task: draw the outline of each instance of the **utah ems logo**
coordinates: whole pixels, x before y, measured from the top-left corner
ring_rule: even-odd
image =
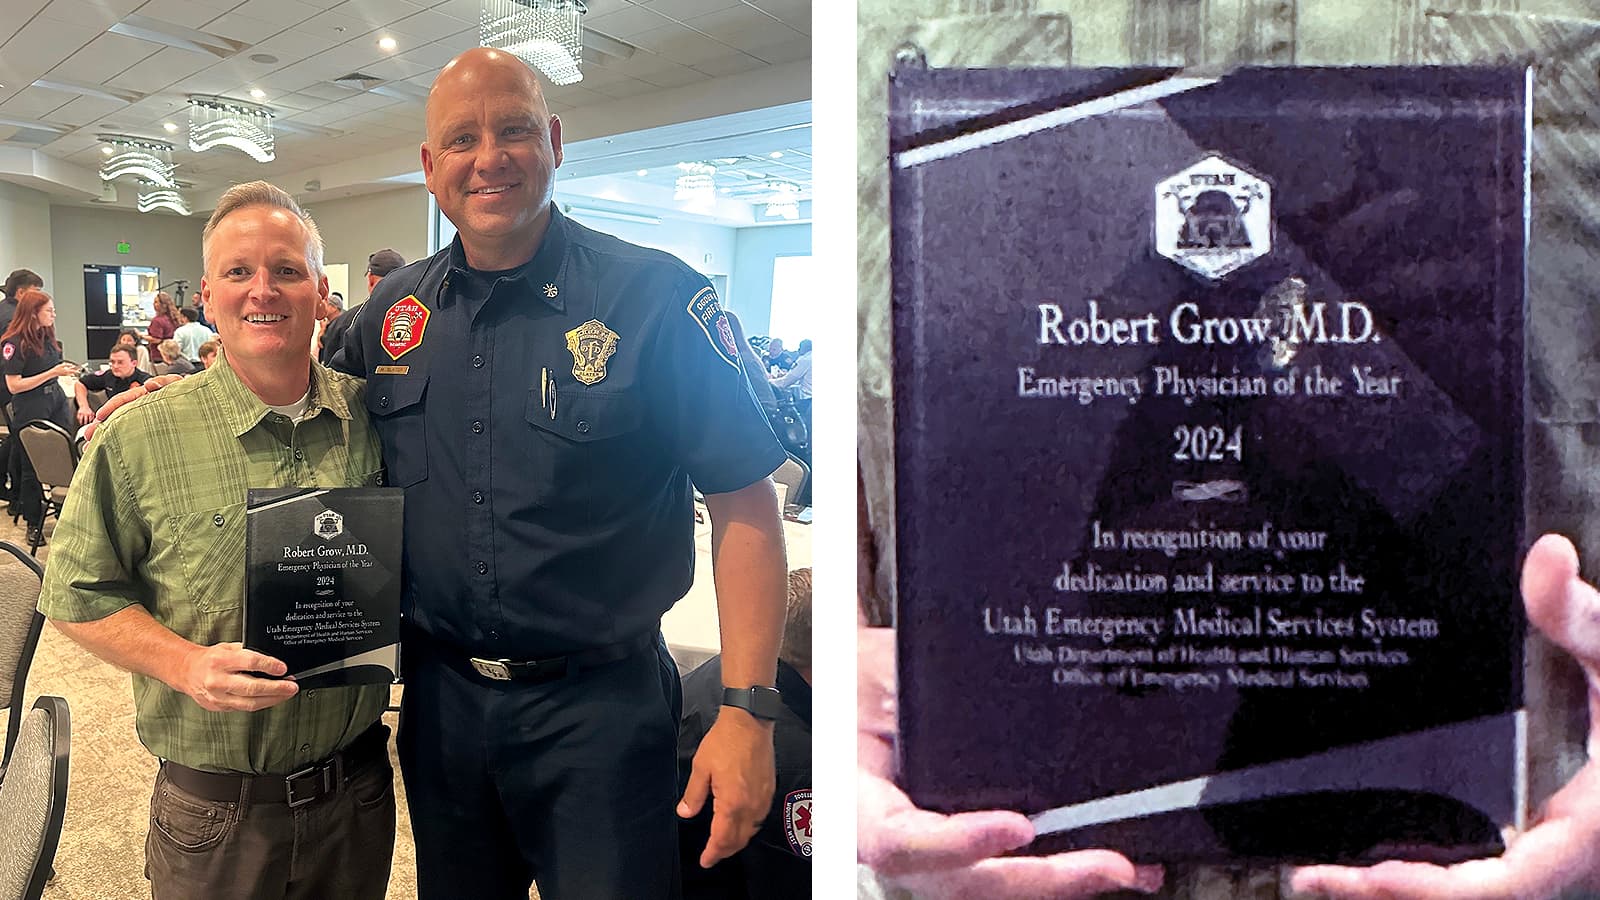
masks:
[[[586,385],[594,385],[607,376],[606,363],[615,351],[619,336],[598,320],[592,319],[565,333],[568,348],[574,358],[573,375],[578,381]]]
[[[1271,244],[1271,187],[1266,181],[1214,154],[1162,181],[1155,189],[1156,250],[1159,254],[1207,278],[1215,281],[1269,253]]]
[[[319,537],[326,541],[335,539],[344,533],[343,522],[343,516],[338,512],[331,510],[325,510],[313,517],[313,532]]]
[[[420,345],[431,312],[413,295],[408,295],[389,308],[382,325],[381,345],[393,360],[397,360],[406,353]]]
[[[791,791],[786,797],[784,803],[784,831],[792,851],[797,855],[808,858],[812,857],[812,808],[811,789]]]

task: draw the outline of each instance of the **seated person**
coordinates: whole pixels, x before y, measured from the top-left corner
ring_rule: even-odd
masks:
[[[122,329],[116,342],[116,346],[126,346],[134,350],[136,367],[147,372],[153,372],[151,355],[144,343],[145,335],[133,329]]]
[[[161,342],[158,347],[163,358],[167,363],[167,374],[177,374],[186,375],[199,371],[199,366],[185,357],[181,352],[179,345],[174,339],[168,339]]]
[[[198,353],[201,369],[210,368],[215,361],[221,345],[220,340],[210,340],[203,343],[199,348]]]
[[[805,567],[789,573],[784,633],[780,649],[776,685],[783,699],[774,730],[776,787],[771,808],[756,834],[742,850],[706,870],[698,861],[710,834],[711,809],[679,825],[684,900],[810,898],[812,885],[811,754],[811,570]],[[683,679],[683,717],[679,735],[680,790],[687,783],[693,758],[702,737],[713,725],[722,702],[723,686],[720,657],[713,657]]]
[[[93,390],[104,391],[108,398],[124,391],[134,384],[142,384],[152,375],[137,368],[135,362],[135,350],[119,342],[110,352],[110,368],[100,372],[80,375],[75,387],[77,410],[77,420],[80,425],[86,424],[94,419],[94,412],[89,406],[88,391]]]

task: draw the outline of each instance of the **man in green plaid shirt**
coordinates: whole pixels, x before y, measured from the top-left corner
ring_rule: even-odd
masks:
[[[363,404],[363,382],[319,366],[308,355],[317,308],[328,291],[319,232],[287,193],[262,181],[228,190],[204,230],[202,293],[223,337],[225,353],[213,367],[128,406],[99,433],[80,464],[54,540],[39,608],[65,633],[103,659],[132,671],[139,738],[163,762],[155,786],[146,868],[155,898],[382,898],[394,850],[395,808],[386,729],[378,720],[388,701],[387,685],[367,685],[302,691],[286,675],[285,663],[241,647],[246,488],[367,485],[380,482],[380,448]]]

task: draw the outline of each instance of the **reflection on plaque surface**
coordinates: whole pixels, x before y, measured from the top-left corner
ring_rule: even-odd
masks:
[[[1106,845],[1140,859],[1448,859],[1494,852],[1522,806],[1520,769],[1523,344],[1529,77],[1512,69],[1247,69],[1204,79],[1169,70],[925,70],[899,69],[891,86],[897,542],[902,781],[918,804],[940,810],[1007,808],[1033,815],[1043,850]]]
[[[246,538],[247,577],[244,618],[245,646],[282,660],[303,689],[354,683],[390,683],[398,676],[401,537],[403,490],[396,488],[292,488],[288,489],[252,489],[248,492]]]

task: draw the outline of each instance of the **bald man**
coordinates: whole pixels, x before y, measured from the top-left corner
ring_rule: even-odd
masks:
[[[367,404],[382,440],[389,482],[405,489],[406,686],[399,749],[416,841],[420,897],[526,898],[532,881],[546,898],[657,898],[677,895],[675,816],[693,816],[714,797],[712,834],[699,863],[708,866],[742,848],[763,819],[774,787],[773,720],[783,707],[774,685],[785,594],[785,559],[775,494],[767,476],[787,458],[752,395],[727,318],[707,280],[678,259],[596,232],[565,218],[551,203],[562,133],[532,71],[509,54],[481,48],[465,52],[443,68],[430,93],[421,158],[428,188],[458,232],[449,248],[386,276],[350,328],[334,366],[368,378]],[[724,706],[696,756],[686,793],[676,795],[675,739],[682,693],[659,629],[660,618],[693,583],[693,488],[703,492],[713,525],[712,552],[723,647]]]

